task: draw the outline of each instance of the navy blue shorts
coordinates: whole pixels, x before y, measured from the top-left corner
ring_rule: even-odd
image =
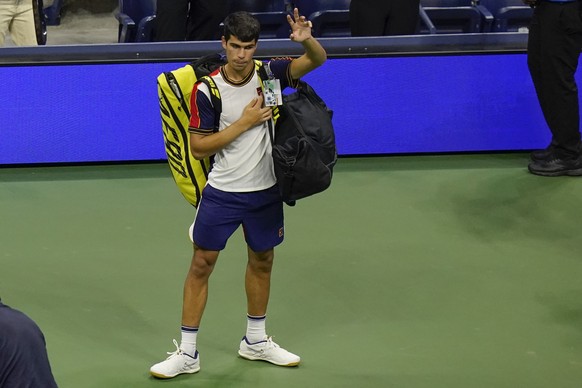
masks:
[[[283,205],[279,190],[276,185],[268,189],[254,192],[225,192],[206,185],[203,191],[193,225],[192,240],[200,248],[219,251],[224,249],[227,241],[237,228],[242,224],[246,242],[254,252],[261,252],[270,249],[280,244],[284,238],[284,228]]]

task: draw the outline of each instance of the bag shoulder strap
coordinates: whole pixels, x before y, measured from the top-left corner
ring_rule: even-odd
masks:
[[[218,131],[221,112],[222,112],[222,104],[221,99],[220,92],[216,84],[213,79],[209,76],[202,76],[198,81],[205,84],[208,88],[210,93],[210,99],[215,112],[215,121],[214,123],[215,131]]]
[[[215,112],[215,130],[218,130],[220,115],[222,111],[222,106],[220,93],[216,84],[209,75],[222,65],[226,63],[226,57],[220,53],[211,53],[213,54],[206,55],[194,61],[189,64],[193,69],[196,79],[195,83],[202,82],[209,88],[211,103]]]
[[[261,87],[264,94],[264,85],[262,81],[275,78],[270,68],[269,62],[265,63],[262,61],[255,59],[255,69],[259,78]],[[279,106],[272,106],[272,120],[268,121],[269,130],[269,134],[271,139],[271,143],[274,144],[274,134],[273,121],[275,124],[280,117]]]

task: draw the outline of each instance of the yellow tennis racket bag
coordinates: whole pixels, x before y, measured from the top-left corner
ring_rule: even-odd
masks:
[[[195,83],[209,74],[225,62],[225,58],[219,54],[211,54],[178,69],[160,74],[157,79],[157,84],[163,135],[168,163],[175,181],[180,191],[188,202],[197,207],[212,165],[212,156],[198,161],[191,155],[188,129],[191,115],[190,108],[190,99]],[[211,90],[212,103],[219,116],[221,111],[220,94],[212,90],[217,88],[210,78],[204,80]]]
[[[214,82],[208,75],[226,62],[226,58],[220,54],[210,54],[178,69],[160,74],[157,79],[157,84],[161,118],[165,149],[169,165],[174,179],[180,191],[187,201],[195,207],[197,207],[213,163],[213,157],[197,160],[191,155],[188,129],[191,115],[190,108],[190,99],[195,84],[200,81],[205,83],[210,91],[211,101],[216,114],[215,130],[218,130],[219,119],[222,108],[220,93]],[[257,71],[262,68],[263,63],[255,59],[255,66]],[[273,117],[278,118],[278,112]]]

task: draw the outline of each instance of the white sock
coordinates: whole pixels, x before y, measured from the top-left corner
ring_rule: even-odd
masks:
[[[253,344],[264,340],[266,336],[266,316],[253,316],[247,315],[247,326],[246,337],[249,343]]]
[[[198,328],[196,327],[181,326],[181,340],[180,349],[185,353],[195,358],[197,336],[198,332]]]

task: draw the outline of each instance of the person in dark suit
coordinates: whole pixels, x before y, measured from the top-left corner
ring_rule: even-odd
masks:
[[[0,388],[56,388],[57,385],[53,376],[46,349],[45,339],[43,333],[34,321],[23,313],[4,304],[0,300]]]
[[[582,47],[582,2],[578,0],[523,0],[524,3],[535,8],[529,30],[528,45],[528,65],[531,76],[544,117],[552,135],[552,140],[546,149],[534,151],[531,155],[531,162],[527,167],[532,174],[544,176],[582,176],[582,149],[580,129],[579,97],[575,76]]]
[[[219,40],[221,35],[219,26],[227,14],[227,0],[157,0],[156,11],[156,23],[154,39],[159,42],[170,41],[188,41]]]
[[[410,35],[415,33],[419,22],[419,4],[420,0],[351,0],[350,7],[350,27],[352,36],[374,36],[397,35]]]

